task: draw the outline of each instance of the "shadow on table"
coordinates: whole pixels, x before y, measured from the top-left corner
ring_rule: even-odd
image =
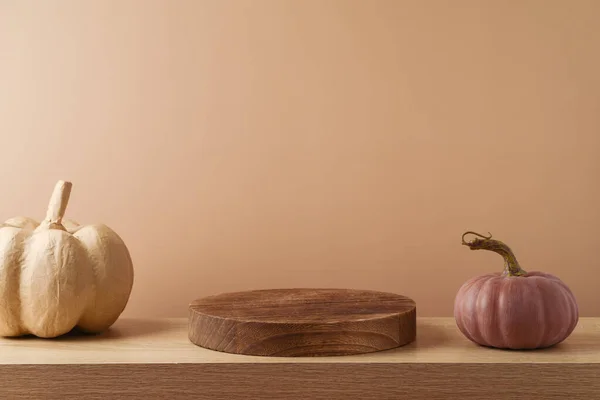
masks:
[[[451,332],[447,327],[433,324],[429,324],[425,322],[417,321],[417,335],[415,341],[407,346],[409,347],[426,348],[437,347],[447,342],[450,338]]]
[[[45,338],[42,340],[55,341],[69,341],[106,340],[126,338],[136,338],[156,335],[168,331],[177,330],[182,328],[174,324],[173,321],[166,319],[135,319],[121,318],[106,331],[99,333],[90,333],[84,332],[76,328],[65,334],[54,338]],[[23,336],[4,338],[17,341],[22,340],[38,340],[42,339],[32,335],[27,335]]]
[[[408,351],[413,352],[418,349],[433,348],[442,345],[448,341],[452,332],[446,327],[425,322],[418,321],[417,326],[416,339],[412,342],[406,345],[391,349],[376,352],[382,354],[388,354],[404,352]]]
[[[483,347],[492,351],[502,352],[525,353],[546,353],[563,354],[566,356],[576,356],[583,353],[591,353],[600,352],[600,341],[598,341],[598,335],[590,332],[575,332],[563,341],[551,347],[532,349],[501,349],[489,347]],[[479,345],[473,344],[475,346]]]

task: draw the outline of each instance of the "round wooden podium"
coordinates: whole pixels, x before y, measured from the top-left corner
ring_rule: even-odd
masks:
[[[219,294],[195,300],[189,307],[189,338],[192,343],[208,349],[230,353],[260,356],[294,357],[351,355],[391,349],[405,345],[416,339],[416,304],[412,299],[397,294],[364,290],[336,289],[271,289]]]

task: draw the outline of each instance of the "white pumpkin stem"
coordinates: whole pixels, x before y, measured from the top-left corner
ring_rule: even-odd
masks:
[[[70,196],[72,186],[71,182],[59,180],[56,184],[50,199],[45,220],[40,225],[38,228],[59,229],[64,229],[62,222],[68,203]]]

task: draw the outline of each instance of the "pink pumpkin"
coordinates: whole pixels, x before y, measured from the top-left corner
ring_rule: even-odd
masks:
[[[572,333],[578,322],[579,314],[576,299],[567,285],[554,275],[542,272],[527,272],[521,268],[510,248],[502,242],[473,232],[466,232],[461,242],[472,250],[486,250],[498,253],[504,258],[505,266],[503,273],[491,273],[472,278],[463,284],[456,295],[454,307],[454,316],[459,329],[467,338],[476,343],[485,346],[508,349],[530,349],[550,347],[564,340]],[[468,233],[479,237],[470,242],[465,242],[464,238]]]

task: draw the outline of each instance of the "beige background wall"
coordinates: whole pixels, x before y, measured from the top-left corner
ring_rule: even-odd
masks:
[[[450,315],[456,289],[470,276],[502,269],[502,258],[491,253],[471,252],[459,243],[463,230],[489,231],[511,245],[525,268],[559,274],[576,293],[583,316],[600,315],[598,284],[600,277],[600,1],[529,1],[177,0],[0,1],[0,170],[1,176],[0,219],[19,214],[42,218],[50,192],[57,178],[75,182],[68,215],[82,222],[105,222],[119,232],[129,246],[136,265],[136,283],[125,316],[185,316],[188,302],[197,297],[230,290],[302,286],[367,288],[405,293],[417,301],[420,315]]]

